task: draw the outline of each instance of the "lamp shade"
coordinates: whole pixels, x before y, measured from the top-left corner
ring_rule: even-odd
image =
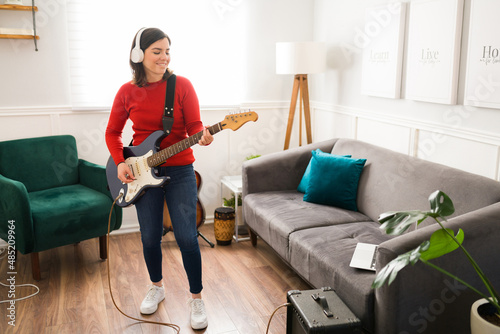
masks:
[[[310,74],[323,72],[326,68],[326,47],[324,43],[318,42],[280,42],[276,44],[276,74]]]

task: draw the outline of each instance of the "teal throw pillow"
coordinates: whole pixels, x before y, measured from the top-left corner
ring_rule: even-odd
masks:
[[[355,159],[333,155],[326,156],[313,151],[313,156],[311,160],[311,167],[309,175],[309,180],[303,200],[308,202],[329,205],[353,211],[358,211],[356,202],[359,179],[367,159]]]
[[[309,182],[310,176],[311,163],[312,157],[304,173],[300,183],[297,189],[298,192],[305,193],[306,191],[307,186]],[[317,150],[311,152],[316,152],[316,154],[328,156],[330,156],[333,154],[323,152],[319,149],[315,149]],[[352,158],[351,157],[351,155],[344,155],[344,157]]]

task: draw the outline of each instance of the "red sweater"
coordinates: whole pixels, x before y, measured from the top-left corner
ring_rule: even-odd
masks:
[[[151,83],[144,87],[138,87],[130,82],[123,85],[119,90],[115,97],[106,131],[106,143],[116,165],[124,160],[122,134],[126,122],[130,118],[133,124],[133,146],[140,145],[153,131],[163,130],[162,119],[164,112],[166,81]],[[204,128],[200,118],[199,102],[195,91],[190,81],[183,77],[177,75],[174,105],[174,121],[171,133],[161,142],[161,149],[165,148],[203,130]],[[177,166],[190,164],[195,161],[192,149],[188,148],[170,158],[161,166]]]

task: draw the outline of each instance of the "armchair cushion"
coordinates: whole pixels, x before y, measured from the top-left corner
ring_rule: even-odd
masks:
[[[104,194],[79,184],[77,184],[33,192],[29,194],[35,231],[35,251],[41,251],[89,239],[96,236],[105,235],[107,232],[107,226],[108,216],[111,204],[110,198]],[[110,228],[114,230],[114,223]],[[113,224],[117,219],[112,219]]]

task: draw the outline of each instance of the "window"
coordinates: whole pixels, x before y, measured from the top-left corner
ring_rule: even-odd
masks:
[[[242,8],[235,6],[238,2],[232,1],[234,7],[220,7],[220,0],[161,1],[157,0],[142,1],[118,0],[96,1],[69,0],[67,4],[70,68],[72,103],[75,108],[110,107],[120,86],[131,79],[131,72],[129,64],[129,53],[136,32],[143,27],[158,27],[168,34],[172,42],[170,67],[178,75],[187,77],[193,84],[196,90],[201,104],[205,106],[216,105],[235,105],[240,104],[245,73],[244,69],[246,50],[243,41],[245,22]]]

